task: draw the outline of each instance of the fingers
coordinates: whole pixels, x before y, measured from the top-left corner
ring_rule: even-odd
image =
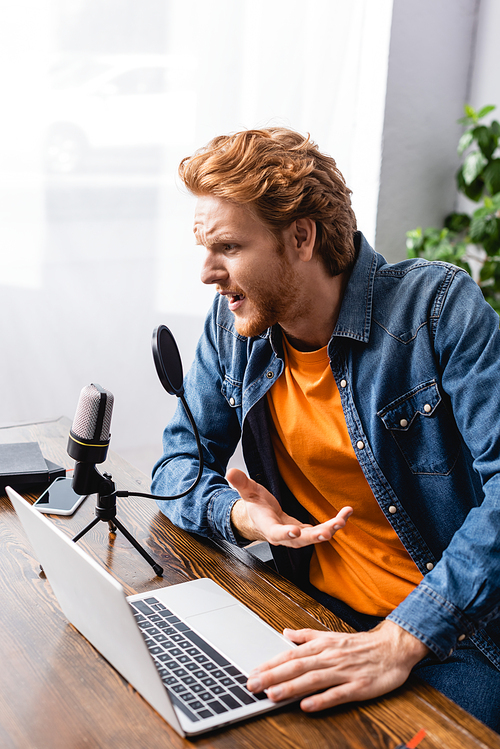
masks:
[[[251,500],[261,496],[262,492],[266,490],[261,486],[251,479],[242,471],[236,468],[232,468],[227,471],[226,478],[228,481],[236,490],[242,498]]]
[[[394,646],[396,641],[393,627],[389,628],[383,624],[378,629],[359,633],[338,633],[309,630],[284,630],[284,635],[299,646],[267,662],[251,673],[247,685],[249,690],[256,692],[265,690],[269,698],[274,701],[302,698],[301,706],[305,711],[313,712],[352,701],[370,699],[391,691],[405,682],[415,661],[414,656],[402,657],[400,650]],[[404,636],[409,634],[402,630]]]
[[[227,472],[226,477],[228,481],[238,493],[246,505],[245,512],[246,518],[242,515],[239,507],[232,515],[232,522],[243,537],[248,538],[259,538],[267,541],[273,545],[282,545],[298,548],[329,541],[337,531],[344,527],[348,518],[353,512],[352,507],[343,507],[335,517],[323,523],[314,526],[302,523],[283,512],[275,497],[262,486],[250,478],[241,470],[233,468]]]

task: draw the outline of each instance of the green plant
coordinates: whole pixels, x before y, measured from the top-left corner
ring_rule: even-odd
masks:
[[[430,227],[424,229],[420,227],[408,232],[406,242],[408,258],[422,257],[428,260],[438,260],[450,262],[463,268],[472,275],[471,266],[472,260],[477,270],[474,275],[487,301],[500,315],[500,154],[498,149],[500,134],[500,124],[494,119],[489,125],[479,124],[481,120],[497,108],[489,104],[478,111],[466,104],[465,116],[458,121],[466,128],[459,141],[458,152],[464,158],[456,176],[458,190],[472,201],[482,204],[471,214],[454,212],[447,216],[442,229]]]

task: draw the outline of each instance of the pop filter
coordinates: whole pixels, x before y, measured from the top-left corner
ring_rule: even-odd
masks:
[[[152,342],[152,347],[153,357],[157,373],[161,383],[167,392],[180,398],[184,391],[183,384],[183,371],[181,359],[176,342],[169,328],[164,325],[160,325],[153,331]]]

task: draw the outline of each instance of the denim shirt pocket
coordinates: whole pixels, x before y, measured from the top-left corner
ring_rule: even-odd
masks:
[[[221,391],[227,402],[231,408],[239,408],[242,404],[242,383],[237,381],[226,375],[222,384]]]
[[[418,385],[410,391],[393,401],[384,408],[377,412],[385,427],[391,433],[413,474],[448,475],[454,467],[460,450],[460,437],[456,426],[444,403],[436,381],[432,380]]]

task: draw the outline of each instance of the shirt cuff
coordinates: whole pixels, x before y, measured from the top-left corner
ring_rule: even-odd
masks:
[[[250,542],[241,543],[236,536],[231,521],[231,514],[232,508],[240,496],[235,490],[228,488],[229,489],[219,491],[212,496],[209,502],[207,514],[209,525],[216,534],[221,536],[230,543],[240,546]]]
[[[441,661],[449,657],[460,642],[474,633],[475,627],[463,614],[458,608],[424,583],[420,583],[410,595],[392,612],[386,618],[407,631],[426,645]]]

